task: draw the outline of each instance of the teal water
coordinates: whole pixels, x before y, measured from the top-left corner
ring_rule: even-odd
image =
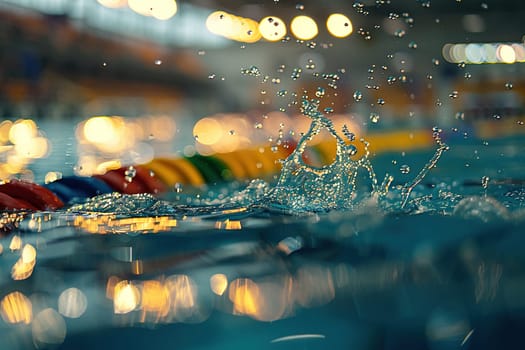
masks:
[[[476,140],[444,142],[436,130],[436,148],[404,155],[389,154],[352,161],[353,148],[315,107],[306,101],[303,107],[314,122],[293,153],[283,163],[283,171],[275,184],[256,179],[248,183],[238,182],[170,193],[158,199],[150,195],[102,195],[57,212],[30,214],[21,221],[19,228],[2,239],[0,325],[5,349],[46,348],[113,348],[256,349],[289,348],[316,349],[479,348],[488,349],[510,344],[518,347],[524,317],[523,224],[525,219],[524,144],[520,139],[493,140],[489,149]],[[303,164],[299,154],[321,128],[327,128],[337,142],[338,150],[335,162],[321,169]],[[410,164],[411,171],[395,171],[400,165]],[[15,266],[30,267],[20,276]],[[21,238],[19,249],[13,242],[14,237]]]

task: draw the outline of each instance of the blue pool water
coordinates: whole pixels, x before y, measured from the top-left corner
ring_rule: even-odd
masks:
[[[389,191],[378,200],[373,195],[368,172],[356,171],[352,205],[323,208],[276,202],[275,190],[301,183],[237,182],[169,193],[157,198],[147,195],[104,195],[57,212],[27,215],[17,230],[2,238],[3,253],[0,257],[2,298],[0,331],[5,349],[46,348],[95,348],[273,349],[290,348],[313,349],[387,349],[410,348],[446,349],[455,348],[487,349],[503,347],[518,348],[524,319],[523,224],[525,219],[524,144],[520,138],[492,139],[488,147],[482,140],[450,141],[448,151],[413,190],[405,206],[400,206],[404,184],[414,178],[437,150],[408,152],[404,155],[388,153],[369,158],[379,179],[388,172],[395,175]],[[30,270],[17,275],[16,265],[19,260]],[[406,174],[399,172],[399,164],[407,164],[412,170]]]

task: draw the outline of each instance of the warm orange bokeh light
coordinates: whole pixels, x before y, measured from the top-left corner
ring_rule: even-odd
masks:
[[[4,297],[0,303],[0,313],[2,317],[5,322],[13,324],[20,323],[29,324],[32,320],[33,316],[32,311],[32,306],[31,302],[25,295],[21,293],[16,291],[9,294]]]

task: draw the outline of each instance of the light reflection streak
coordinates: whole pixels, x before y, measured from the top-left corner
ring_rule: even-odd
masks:
[[[170,230],[178,226],[177,220],[169,216],[149,217],[140,217],[118,218],[114,215],[100,215],[98,216],[89,217],[77,216],[73,222],[73,226],[77,227],[89,233],[96,234],[126,234],[130,232],[139,232],[143,234],[152,233],[156,233]]]
[[[325,339],[326,337],[325,335],[321,334],[298,334],[296,335],[286,336],[274,339],[269,343],[276,343],[288,341],[302,340],[307,339]]]
[[[30,300],[23,294],[17,291],[15,291],[5,296],[0,303],[0,313],[3,319],[7,323],[13,324],[22,323],[27,324],[31,323],[33,317],[32,308],[32,304]]]

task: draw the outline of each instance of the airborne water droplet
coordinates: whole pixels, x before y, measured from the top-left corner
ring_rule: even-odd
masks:
[[[294,80],[296,80],[300,78],[302,71],[302,69],[300,68],[294,68],[292,72],[291,77]]]
[[[505,82],[505,87],[507,90],[511,90],[513,88],[513,84],[511,82],[507,82],[506,84]]]
[[[411,41],[408,45],[409,48],[412,49],[417,49],[418,46],[416,42],[415,41]]]
[[[449,94],[449,96],[451,99],[455,99],[457,98],[459,94],[458,91],[455,90],[453,91]]]
[[[318,87],[315,93],[316,97],[322,98],[325,94],[325,89],[321,87]]]
[[[362,93],[358,90],[356,90],[353,95],[354,100],[357,102],[361,101],[363,97]]]
[[[257,77],[258,77],[262,74],[261,73],[258,67],[252,65],[248,68],[245,68],[241,69],[241,74],[246,75]]]
[[[404,174],[408,174],[410,171],[410,167],[408,165],[404,164],[405,165],[401,165],[400,170],[401,173]]]
[[[488,186],[490,179],[488,176],[483,176],[481,180],[482,187],[487,190]]]
[[[394,32],[394,36],[400,38],[404,37],[406,35],[406,31],[402,29],[399,29]]]
[[[354,141],[355,139],[355,134],[349,130],[346,124],[344,124],[342,128],[342,131],[346,138],[350,141]]]
[[[379,114],[374,112],[371,112],[369,117],[371,122],[375,124],[377,124],[379,122],[380,118]]]
[[[385,104],[385,100],[382,98],[378,98],[377,100],[377,104],[379,105],[383,105]]]

